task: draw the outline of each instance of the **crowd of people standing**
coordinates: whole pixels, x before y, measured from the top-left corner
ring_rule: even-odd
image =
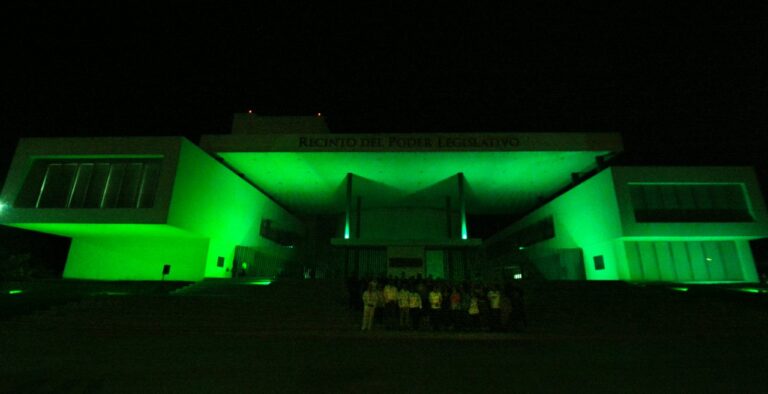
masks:
[[[526,324],[523,293],[520,288],[509,283],[502,285],[468,282],[454,283],[446,281],[416,278],[406,279],[381,278],[360,280],[352,278],[348,281],[351,307],[362,311],[363,316],[361,330],[365,331],[380,328],[391,330],[478,331],[519,331],[525,328]]]

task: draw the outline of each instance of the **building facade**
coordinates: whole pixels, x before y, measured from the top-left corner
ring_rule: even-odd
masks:
[[[234,118],[232,134],[203,136],[199,146],[179,137],[21,139],[0,198],[4,205],[0,222],[5,225],[72,238],[64,278],[107,280],[200,280],[204,278],[298,276],[310,269],[320,276],[426,276],[456,280],[479,278],[490,280],[522,278],[687,282],[758,281],[749,241],[768,236],[767,211],[751,168],[610,167],[606,163],[622,150],[620,135],[604,133],[367,134],[332,134],[320,117],[264,117],[240,113]],[[510,217],[510,225],[491,235],[485,224]]]

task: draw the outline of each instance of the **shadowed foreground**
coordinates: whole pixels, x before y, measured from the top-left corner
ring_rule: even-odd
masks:
[[[737,297],[725,292],[684,293],[616,284],[551,284],[527,289],[530,326],[524,333],[385,332],[360,333],[357,313],[347,311],[341,282],[278,282],[268,286],[241,286],[218,283],[197,285],[168,294],[154,294],[86,297],[79,301],[0,322],[0,389],[4,392],[24,393],[221,392],[430,392],[512,392],[613,391],[630,392],[703,390],[708,391],[764,392],[768,386],[764,365],[768,348],[765,303],[758,298]]]

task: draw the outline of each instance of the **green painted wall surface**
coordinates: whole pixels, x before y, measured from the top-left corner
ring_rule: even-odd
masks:
[[[168,217],[168,224],[191,232],[210,239],[208,251],[205,256],[205,277],[227,277],[231,275],[228,271],[232,265],[235,247],[239,245],[258,249],[264,254],[287,260],[293,255],[293,250],[263,238],[259,234],[262,219],[272,220],[273,225],[281,229],[299,231],[301,226],[299,221],[231,171],[191,143],[183,141]],[[216,263],[219,256],[225,257],[224,267],[218,267]]]
[[[360,226],[361,239],[390,239],[399,240],[406,239],[439,240],[448,239],[448,220],[445,210],[424,208],[383,208],[365,210],[361,211]],[[451,214],[452,238],[459,238],[459,214]]]
[[[493,238],[501,238],[506,234],[517,230],[550,216],[554,217],[555,237],[535,244],[525,250],[530,260],[550,260],[559,264],[559,258],[553,260],[551,256],[560,250],[582,248],[586,278],[590,280],[614,280],[619,278],[619,269],[613,240],[621,236],[621,226],[618,213],[618,205],[613,192],[613,181],[610,170],[605,170],[527,216],[517,223]],[[601,270],[596,270],[593,263],[594,256],[603,256],[605,268]]]
[[[607,169],[535,211],[488,241],[489,244],[530,224],[549,216],[554,217],[555,237],[528,247],[522,252],[530,261],[545,260],[562,249],[579,248],[583,249],[584,263],[587,280],[617,279],[633,281],[688,281],[701,282],[724,281],[757,281],[757,275],[748,240],[768,235],[765,207],[752,171],[747,168],[714,168],[620,167]],[[739,223],[636,223],[627,185],[632,182],[691,183],[740,183],[745,187],[754,221]],[[604,269],[597,269],[594,256],[603,256]]]
[[[76,237],[72,241],[63,278],[103,280],[162,280],[163,264],[171,264],[170,274],[165,277],[166,280],[193,281],[202,280],[204,272],[204,261],[199,257],[205,255],[209,243],[205,239],[170,237],[135,237],[111,236],[109,237]]]

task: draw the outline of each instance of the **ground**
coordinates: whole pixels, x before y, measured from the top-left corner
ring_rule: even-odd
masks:
[[[603,325],[597,314],[583,313],[588,322],[559,322],[551,317],[536,319],[546,313],[531,300],[530,327],[522,333],[391,332],[387,331],[358,332],[356,315],[331,302],[320,308],[346,317],[325,321],[319,316],[281,318],[283,322],[272,321],[268,308],[252,299],[269,299],[268,294],[285,294],[292,286],[249,290],[236,299],[217,294],[98,297],[0,321],[0,391],[18,393],[247,392],[326,392],[330,393],[415,392],[465,393],[470,392],[690,392],[765,392],[768,388],[765,360],[768,349],[764,328],[765,302],[722,296],[718,304],[687,293],[653,293],[668,300],[664,308],[638,308],[635,314],[605,320],[625,322]],[[711,304],[722,316],[703,313],[700,322],[670,318],[660,322],[677,304],[691,308]],[[216,304],[228,304],[217,312],[192,314],[192,310],[208,311]],[[735,314],[746,320],[730,323]],[[324,289],[311,294],[334,294]],[[612,308],[596,308],[610,315]],[[626,292],[637,292],[631,287],[620,287]],[[650,309],[659,311],[657,316],[647,314]],[[228,311],[239,311],[236,319]],[[643,290],[648,300],[656,300]]]

